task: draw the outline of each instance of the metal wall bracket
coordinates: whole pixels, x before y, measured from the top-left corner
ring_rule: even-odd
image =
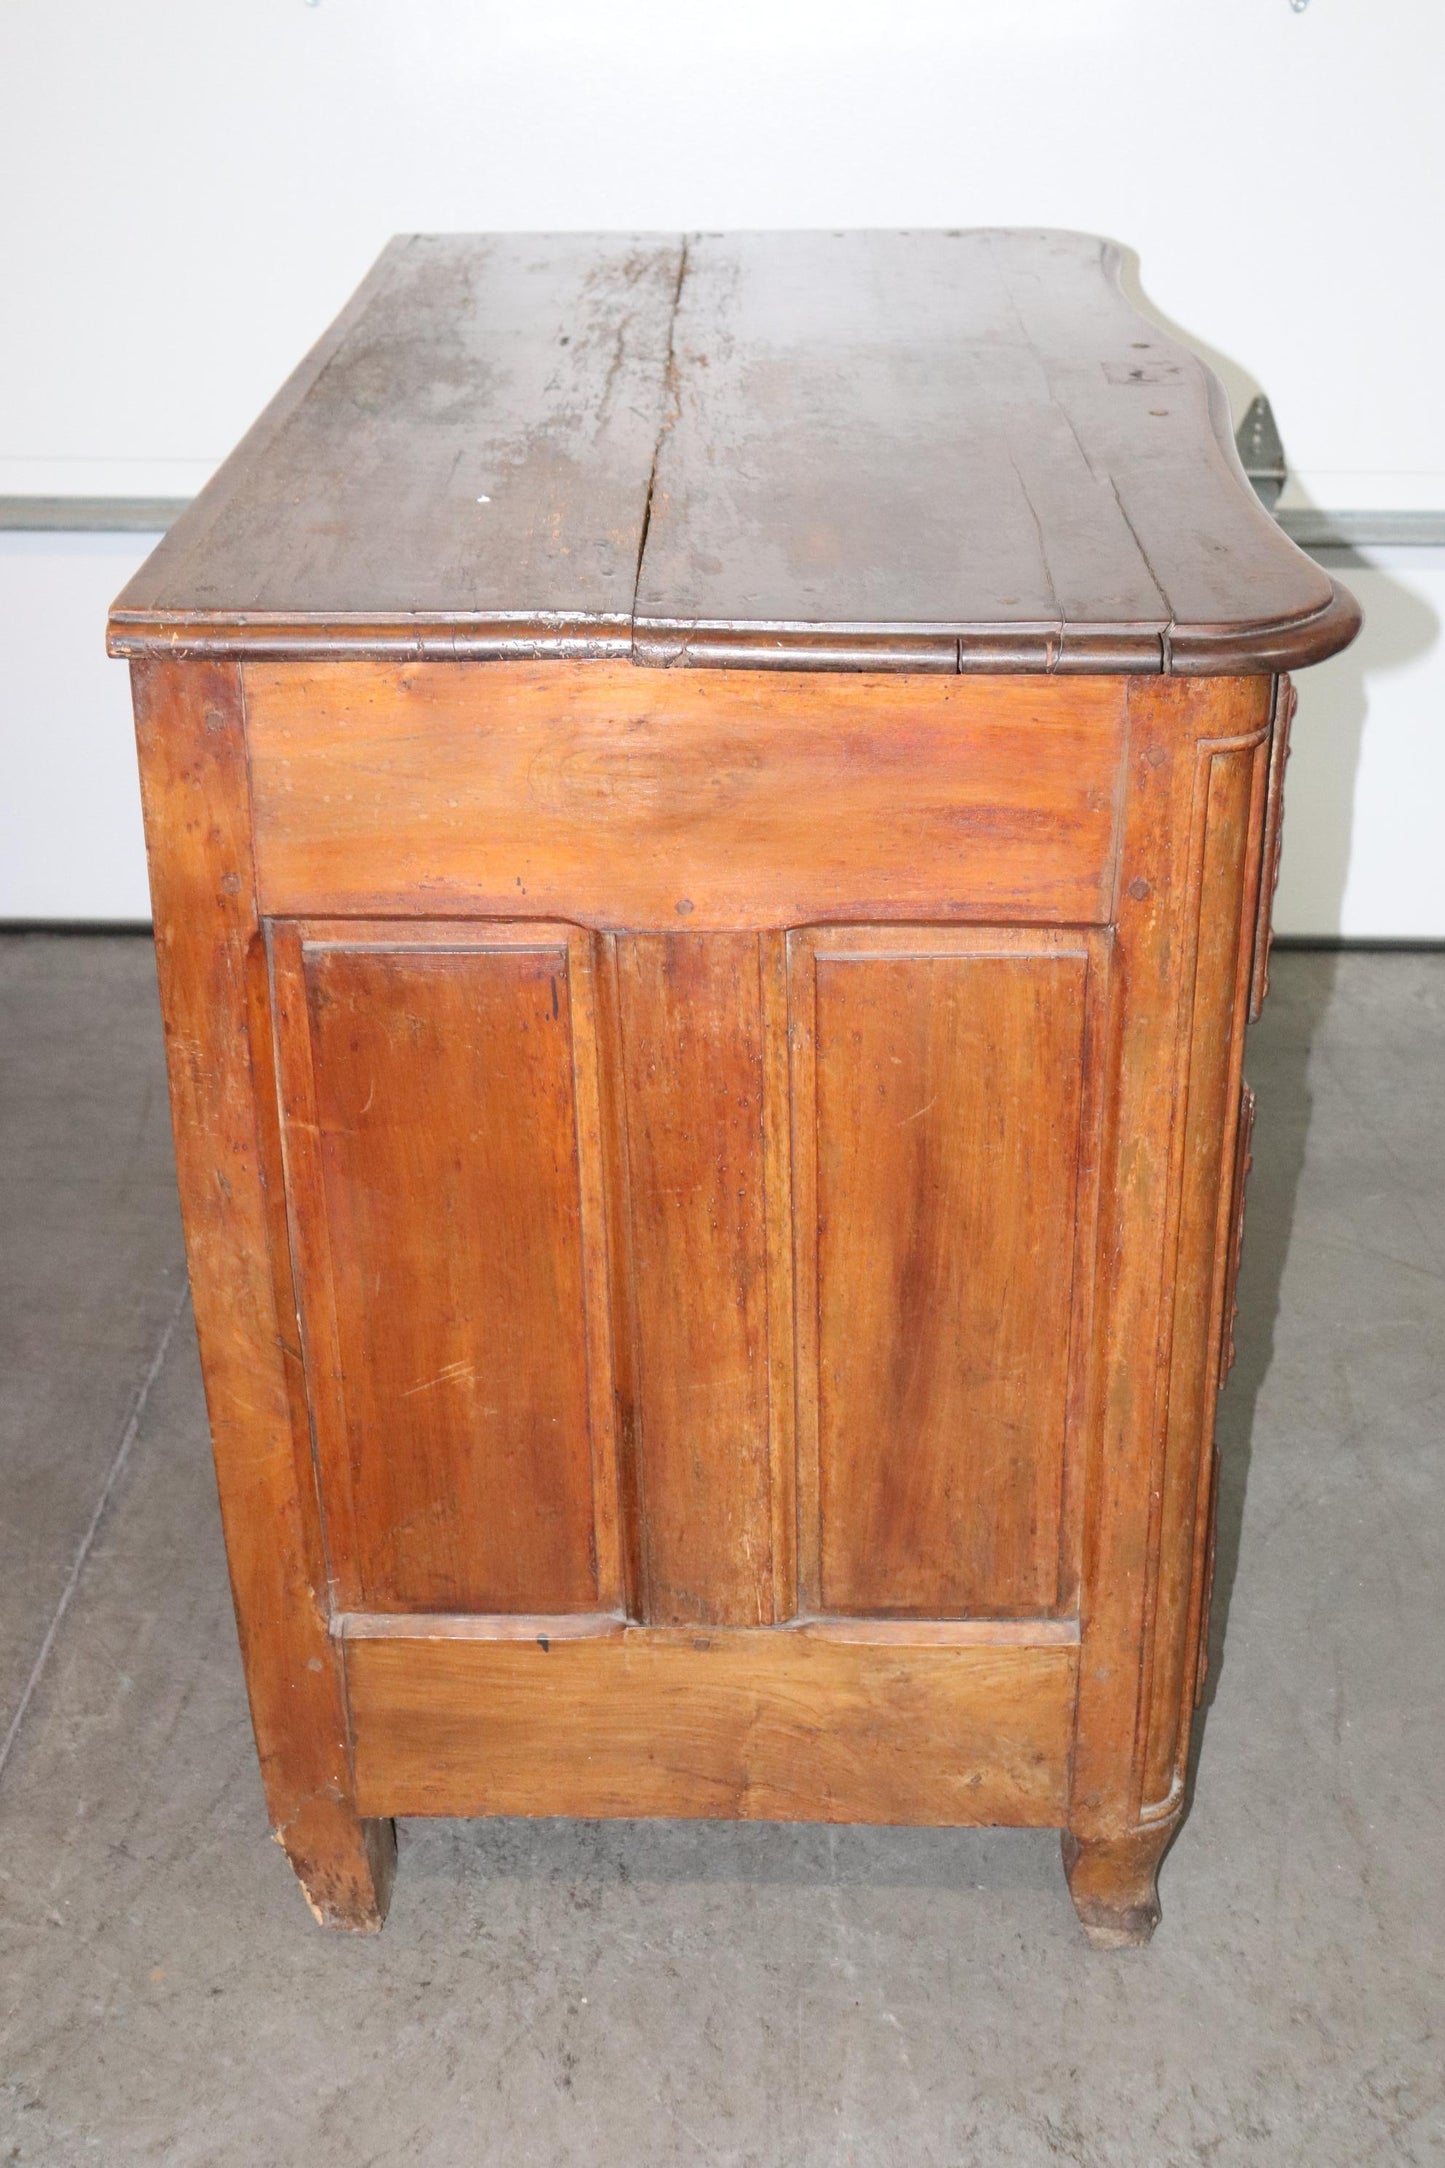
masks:
[[[1246,475],[1266,509],[1273,509],[1287,480],[1288,472],[1283,446],[1269,401],[1262,393],[1251,402],[1236,433],[1236,444]]]

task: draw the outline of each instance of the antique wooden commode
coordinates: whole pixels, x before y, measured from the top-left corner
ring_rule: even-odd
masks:
[[[270,1815],[319,1918],[355,1928],[384,1917],[398,1814],[664,1815],[1059,1826],[1077,1911],[1095,1941],[1142,1941],[1157,1919],[1156,1866],[1177,1825],[1209,1607],[1213,1404],[1228,1344],[1251,1099],[1240,1075],[1244,1023],[1263,995],[1292,669],[1345,644],[1358,612],[1252,499],[1214,379],[1120,299],[1111,247],[1070,233],[403,238],[114,608],[111,647],[132,661],[181,1190],[231,1571]]]

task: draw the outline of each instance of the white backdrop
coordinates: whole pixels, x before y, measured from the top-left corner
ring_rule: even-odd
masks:
[[[345,297],[390,232],[405,229],[1050,223],[1105,231],[1138,249],[1146,298],[1220,367],[1238,411],[1260,385],[1273,399],[1302,498],[1329,507],[1445,508],[1445,409],[1436,380],[1445,334],[1438,229],[1445,165],[1438,90],[1445,77],[1445,6],[1430,0],[1072,0],[732,0],[720,9],[673,0],[534,0],[506,9],[481,0],[4,0],[0,8],[0,493],[186,494],[198,486]],[[1445,818],[1438,721],[1445,702],[1440,563],[1423,551],[1383,561],[1361,576],[1373,646],[1304,696],[1325,751],[1296,761],[1286,902],[1299,930],[1445,934],[1445,895],[1433,840]],[[7,655],[0,740],[9,775],[9,870],[0,869],[0,915],[129,916],[136,894],[123,724],[123,673],[96,660],[97,616],[134,548],[15,537],[0,557],[0,633]],[[38,610],[57,641],[43,670],[33,656]]]

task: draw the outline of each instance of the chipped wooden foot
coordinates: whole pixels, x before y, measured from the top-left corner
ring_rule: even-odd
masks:
[[[1078,1837],[1066,1829],[1062,1836],[1063,1861],[1070,1892],[1080,1923],[1092,1947],[1104,1949],[1146,1945],[1161,1918],[1156,1884],[1160,1862],[1178,1826],[1177,1819],[1116,1838]]]
[[[287,1854],[313,1916],[323,1926],[358,1933],[379,1932],[385,1920],[392,1892],[396,1855],[395,1824],[389,1819],[359,1819],[345,1801],[329,1797],[311,1801],[274,1834]]]

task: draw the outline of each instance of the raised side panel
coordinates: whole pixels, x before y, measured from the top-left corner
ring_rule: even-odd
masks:
[[[345,1642],[360,1797],[372,1810],[412,1814],[654,1815],[922,1824],[1058,1824],[1063,1818],[1077,1648],[1064,1644],[993,1646],[864,1642],[807,1631],[603,1627],[587,1637],[509,1639],[360,1637]]]
[[[764,1115],[763,984],[757,935],[679,935],[624,938],[616,942],[636,1373],[634,1415],[642,1568],[641,1616],[656,1624],[764,1625],[774,1616],[769,1373],[770,1335]]]
[[[823,1612],[917,1617],[1042,1616],[1073,1603],[1078,1570],[1071,1479],[1082,1451],[1097,1145],[1097,1042],[1108,944],[1100,934],[911,928],[805,933],[792,939],[796,1148],[798,1168],[799,1369],[804,1461],[803,1580],[810,1603]]]
[[[259,882],[270,913],[524,914],[622,931],[780,928],[825,918],[1104,923],[1110,913],[1125,693],[1110,679],[902,679],[874,674],[790,678],[730,670],[656,674],[609,662],[470,665],[431,661],[409,668],[380,664],[248,664],[246,678]]]
[[[346,1610],[592,1610],[618,1600],[606,1280],[589,938],[563,926],[414,928],[280,924],[273,931],[274,973],[283,1062],[286,1151],[307,1358],[337,1601]]]
[[[340,1656],[328,1635],[326,1575],[283,1222],[265,953],[255,907],[238,670],[222,664],[151,662],[135,666],[133,680],[163,1019],[186,1246],[230,1571],[251,1710],[270,1818],[319,1919],[356,1930],[379,1928],[388,1902],[395,1849],[389,1821],[358,1821],[353,1804]]]

